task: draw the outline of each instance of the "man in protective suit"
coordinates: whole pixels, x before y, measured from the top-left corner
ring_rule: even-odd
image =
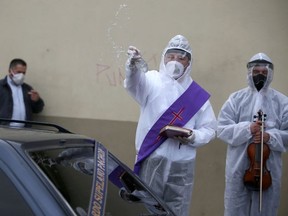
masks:
[[[247,65],[248,73],[247,75],[248,87],[231,94],[220,111],[218,118],[218,123],[217,136],[222,140],[228,144],[226,163],[226,178],[225,199],[225,216],[277,216],[277,210],[279,205],[282,168],[282,163],[281,154],[287,150],[288,142],[288,100],[286,96],[279,92],[269,87],[273,77],[273,64],[270,58],[264,53],[258,53],[251,58]],[[261,142],[268,145],[270,152],[269,157],[265,162],[272,179],[272,184],[265,190],[255,189],[251,188],[249,184],[244,184],[244,176],[252,161],[257,162],[262,161],[257,159],[250,161],[247,152],[248,145],[253,143],[259,146]],[[254,120],[254,116],[259,114],[259,110],[261,110],[263,118]]]
[[[194,172],[196,153],[196,148],[205,144],[212,140],[215,136],[216,127],[216,119],[211,105],[209,101],[210,95],[195,82],[191,79],[192,59],[192,50],[186,38],[178,34],[170,40],[162,55],[159,72],[155,70],[148,71],[147,65],[137,48],[130,46],[128,50],[129,57],[126,64],[126,78],[124,82],[124,86],[132,97],[137,101],[141,108],[141,112],[136,133],[136,160],[134,171],[152,188],[155,193],[161,197],[177,216],[189,216],[189,206],[191,201],[194,178]],[[160,130],[167,125],[172,125],[189,129],[193,131],[189,137],[176,136],[168,138],[159,134]]]

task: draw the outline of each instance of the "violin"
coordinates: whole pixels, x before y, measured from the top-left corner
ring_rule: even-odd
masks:
[[[270,150],[269,146],[265,143],[263,141],[264,125],[264,121],[266,118],[266,114],[265,114],[260,110],[257,112],[259,116],[254,116],[254,118],[259,118],[257,119],[261,121],[261,143],[254,143],[254,142],[248,145],[247,152],[250,162],[249,168],[245,171],[244,180],[244,184],[247,188],[248,189],[254,191],[258,191],[260,192],[259,196],[260,196],[259,210],[261,211],[262,197],[262,192],[270,187],[272,183],[272,179],[269,171],[266,166],[266,162],[269,158]]]

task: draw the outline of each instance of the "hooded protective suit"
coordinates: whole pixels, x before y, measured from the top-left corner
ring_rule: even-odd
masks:
[[[217,136],[222,140],[228,144],[226,162],[226,168],[225,209],[225,216],[258,216],[256,215],[276,216],[279,203],[282,168],[282,163],[281,154],[287,150],[288,140],[288,100],[286,96],[279,92],[269,87],[273,77],[273,65],[271,59],[263,53],[259,53],[251,58],[247,66],[248,70],[247,80],[248,82],[248,87],[231,94],[220,111],[218,118],[218,123]],[[265,125],[265,131],[271,136],[267,144],[271,149],[269,157],[266,161],[267,168],[270,172],[272,179],[272,184],[268,189],[263,191],[262,198],[262,205],[261,214],[259,211],[259,191],[253,191],[249,190],[244,186],[243,179],[245,172],[249,167],[250,161],[246,151],[249,144],[253,142],[250,126],[253,121],[253,117],[260,108],[266,116]],[[257,62],[265,62],[269,63],[266,67],[268,71],[267,79],[260,91],[257,90],[254,84],[252,76],[253,68]]]
[[[177,216],[188,216],[192,193],[192,189],[194,180],[194,172],[196,153],[196,148],[205,144],[215,137],[216,123],[216,119],[209,99],[201,108],[188,122],[184,127],[192,129],[194,133],[193,138],[187,145],[183,145],[179,148],[180,140],[169,138],[148,157],[142,164],[140,173],[140,177],[164,200]],[[164,62],[164,56],[168,49],[177,49],[184,50],[192,56],[192,51],[186,38],[180,35],[178,35],[172,38],[163,52],[159,72],[155,70],[149,71],[145,62],[140,56],[134,65],[130,57],[126,64],[126,78],[124,82],[125,87],[131,95],[140,105],[141,111],[136,134],[136,152],[137,154],[145,136],[154,123],[161,115],[189,86],[193,81],[190,75],[192,66],[192,60],[181,77],[176,80],[167,72]]]

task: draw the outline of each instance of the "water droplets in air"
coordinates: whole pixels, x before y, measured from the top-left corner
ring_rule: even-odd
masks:
[[[123,47],[123,45],[121,45],[121,39],[123,42],[123,38],[125,34],[125,27],[127,26],[127,22],[130,21],[130,17],[128,15],[128,8],[127,1],[124,2],[126,3],[121,4],[116,12],[110,25],[107,30],[107,37],[112,46],[113,50],[113,54],[115,54],[117,60],[119,60],[121,55],[125,55],[126,57],[126,51],[127,47]],[[117,35],[118,37],[118,42],[116,42],[117,40]]]

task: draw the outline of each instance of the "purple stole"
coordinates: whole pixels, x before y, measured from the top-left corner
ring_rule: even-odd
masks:
[[[159,135],[160,130],[167,125],[173,125],[183,127],[198,111],[210,97],[210,94],[207,92],[194,81],[191,84],[183,94],[169,107],[155,123],[152,127],[148,132],[145,137],[138,153],[137,160],[134,167],[134,173],[139,174],[142,162],[155,150],[167,139],[167,137],[163,137]]]

